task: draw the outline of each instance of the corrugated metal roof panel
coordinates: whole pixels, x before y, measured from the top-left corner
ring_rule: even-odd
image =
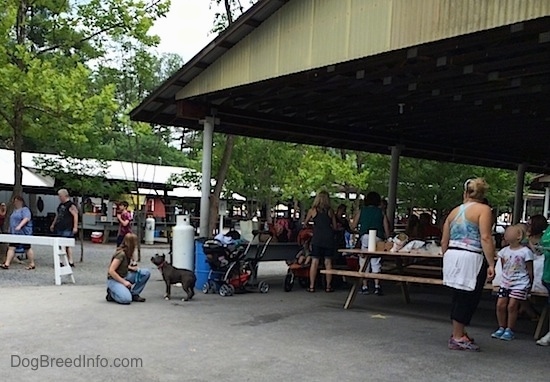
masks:
[[[245,84],[339,63],[389,51],[519,22],[529,19],[550,15],[550,1],[545,0],[342,0],[291,0],[283,6],[252,33],[248,35],[194,79],[177,94],[177,98],[181,99]]]

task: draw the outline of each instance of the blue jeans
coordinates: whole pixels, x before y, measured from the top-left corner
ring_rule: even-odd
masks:
[[[124,279],[135,285],[130,289],[129,289],[122,284],[115,280],[110,278],[107,281],[107,286],[113,299],[120,304],[130,304],[132,300],[132,296],[137,296],[142,292],[146,285],[151,275],[149,269],[139,269],[139,280],[137,282],[136,277],[138,272],[129,272]]]

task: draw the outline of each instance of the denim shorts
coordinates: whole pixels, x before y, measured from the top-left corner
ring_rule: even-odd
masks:
[[[68,238],[73,238],[74,236],[73,231],[71,230],[60,230],[56,231],[56,236]]]

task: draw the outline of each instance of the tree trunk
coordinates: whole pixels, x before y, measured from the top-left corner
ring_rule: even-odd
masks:
[[[232,13],[230,0],[224,0],[224,4],[228,22],[228,23],[230,26],[233,22],[233,15]]]
[[[80,262],[83,262],[84,258],[84,227],[83,220],[85,211],[84,210],[84,196],[82,196],[81,199],[79,216],[81,217],[80,219],[80,223],[79,236],[81,252],[80,257]]]
[[[235,142],[235,136],[231,135],[227,135],[224,150],[220,167],[216,177],[216,184],[210,198],[210,208],[209,231],[208,235],[211,235],[217,225],[218,219],[218,210],[220,197],[227,174]]]
[[[23,115],[24,105],[23,100],[19,98],[15,102],[14,106],[13,135],[14,163],[14,179],[13,196],[22,194],[23,189],[22,182],[22,164],[23,134],[24,122]],[[26,32],[27,14],[29,6],[25,0],[21,0],[19,4],[16,17],[16,34],[17,44],[22,47],[25,43],[27,37]],[[24,73],[25,65],[21,58],[16,58],[15,61],[20,71]]]
[[[22,106],[19,101],[15,109],[15,114],[13,130],[13,138],[14,160],[14,183],[13,192],[12,196],[22,195],[23,190],[22,179],[22,162],[23,140],[23,117]]]

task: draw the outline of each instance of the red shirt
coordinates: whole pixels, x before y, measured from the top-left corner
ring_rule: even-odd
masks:
[[[120,214],[120,216],[121,220],[128,221],[130,222],[127,226],[123,226],[120,222],[119,225],[119,236],[124,236],[129,233],[132,233],[132,215],[129,211],[125,211]]]

